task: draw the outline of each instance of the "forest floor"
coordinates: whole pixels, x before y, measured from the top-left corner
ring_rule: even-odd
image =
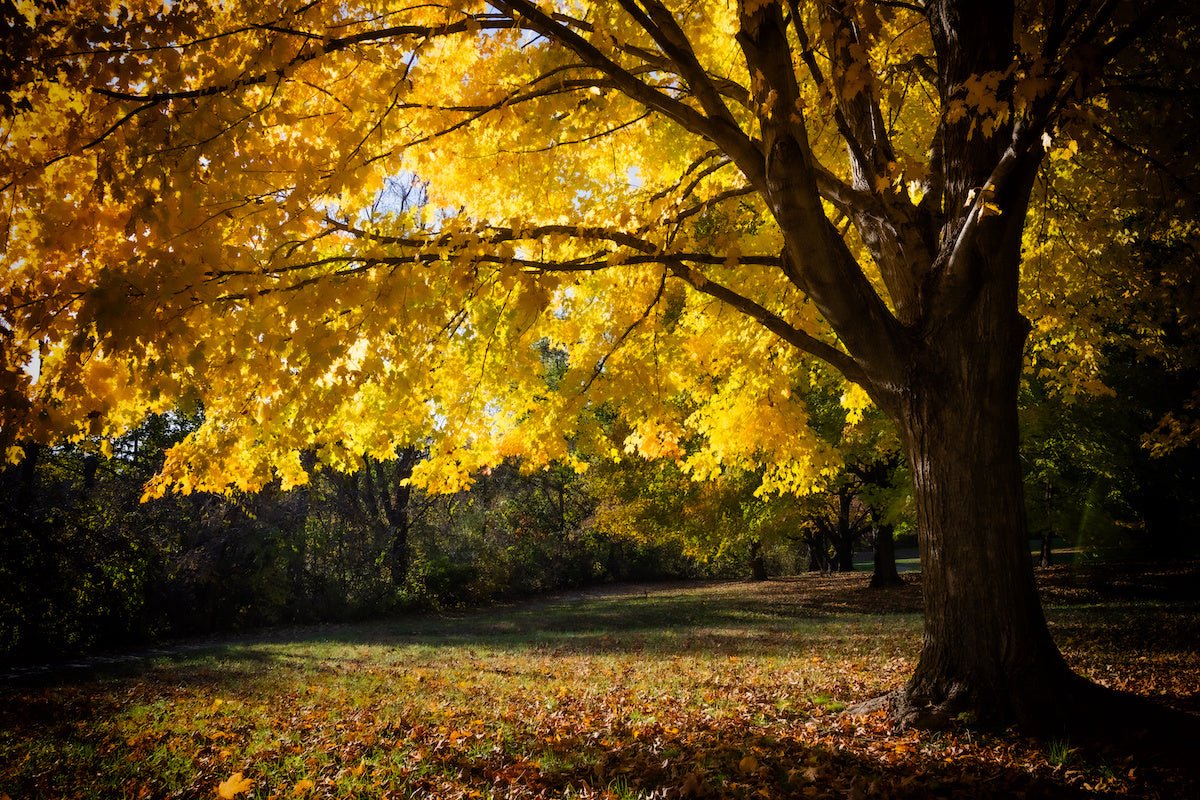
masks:
[[[478,611],[278,632],[57,672],[32,672],[0,681],[0,798],[224,798],[389,797],[477,798],[1072,797],[1200,797],[1200,774],[1115,752],[1085,750],[1068,740],[1031,740],[1011,733],[893,731],[883,717],[840,714],[844,706],[899,687],[913,668],[921,637],[919,586],[869,591],[864,573],[741,583],[628,587],[575,593]],[[1055,639],[1074,668],[1097,682],[1200,714],[1200,563],[1177,565],[1055,567],[1038,574]]]

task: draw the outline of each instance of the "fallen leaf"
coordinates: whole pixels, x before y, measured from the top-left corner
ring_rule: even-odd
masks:
[[[241,771],[232,774],[229,779],[218,784],[217,791],[222,800],[233,800],[237,795],[245,793],[249,791],[252,785],[252,781],[244,777]]]
[[[314,781],[307,779],[302,779],[296,783],[292,790],[291,795],[296,796],[301,795],[315,787]]]
[[[680,789],[681,796],[689,798],[696,797],[702,797],[708,793],[700,775],[696,772],[692,772],[687,775]]]

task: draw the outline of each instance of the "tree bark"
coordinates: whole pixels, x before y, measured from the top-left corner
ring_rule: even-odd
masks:
[[[412,523],[410,508],[411,488],[406,482],[420,458],[420,451],[410,447],[400,450],[391,469],[391,475],[383,462],[375,461],[375,473],[378,484],[376,491],[384,523],[387,529],[389,542],[389,564],[393,586],[399,589],[407,584],[411,561],[410,534]]]
[[[85,493],[89,492],[96,487],[99,463],[99,457],[93,453],[84,454],[83,463],[83,489]]]
[[[1018,453],[1016,395],[1024,326],[1013,326],[1007,346],[982,347],[948,353],[938,363],[949,366],[924,372],[923,392],[911,392],[900,419],[913,474],[919,533],[925,618],[923,644],[918,664],[908,684],[894,695],[862,705],[861,710],[886,705],[900,725],[941,728],[956,719],[979,727],[1000,728],[1016,723],[1025,734],[1072,737],[1072,741],[1123,746],[1164,757],[1192,759],[1200,740],[1200,718],[1104,688],[1072,673],[1051,639],[1034,582]]]
[[[809,572],[833,572],[833,561],[829,559],[829,543],[830,537],[827,529],[829,525],[818,519],[815,529],[805,534],[804,541],[809,549]]]
[[[1001,726],[1016,721],[1027,731],[1052,730],[1068,721],[1080,680],[1069,670],[1049,635],[1033,578],[1018,450],[1017,393],[1027,323],[986,294],[968,319],[928,339],[913,367],[912,390],[905,393],[899,418],[913,474],[923,580],[925,623],[923,647],[917,669],[899,699],[898,715],[902,722],[937,726],[956,716],[987,726]]]
[[[874,570],[869,586],[873,588],[881,588],[902,585],[903,581],[898,573],[895,555],[895,545],[892,526],[883,524],[876,524],[874,535]]]
[[[830,571],[830,562],[828,554],[827,537],[824,532],[818,529],[807,534],[805,538],[808,554],[808,572],[825,572]]]

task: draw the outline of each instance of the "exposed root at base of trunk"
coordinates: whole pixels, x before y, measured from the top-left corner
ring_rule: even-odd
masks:
[[[882,710],[888,711],[888,717],[894,718],[892,710],[903,690],[897,690],[871,698],[849,706],[842,712],[849,716],[864,716]]]
[[[1141,697],[1105,688],[1072,674],[1059,689],[1053,703],[1039,706],[1017,702],[1019,718],[984,726],[992,729],[1013,726],[1021,733],[1040,738],[1065,738],[1077,746],[1131,755],[1150,755],[1157,761],[1195,768],[1196,755],[1200,750],[1200,716],[1170,708]],[[944,730],[955,726],[978,727],[964,693],[935,702],[913,696],[909,686],[850,706],[844,713],[854,716],[884,711],[899,729]]]

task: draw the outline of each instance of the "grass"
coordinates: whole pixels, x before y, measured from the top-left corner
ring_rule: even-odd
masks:
[[[1090,759],[1061,742],[1037,743],[1011,735],[986,736],[964,729],[934,734],[892,731],[881,717],[852,717],[839,713],[847,704],[896,688],[913,668],[921,631],[917,586],[871,593],[863,575],[808,577],[754,584],[654,587],[572,595],[478,612],[289,631],[82,673],[52,673],[0,686],[0,798],[97,798],[218,797],[218,786],[238,772],[252,783],[243,797],[632,798],[683,797],[884,797],[1127,794],[1195,796],[1193,777],[1112,756]],[[1075,668],[1100,681],[1200,711],[1200,657],[1196,652],[1200,602],[1193,591],[1197,571],[1088,576],[1055,568],[1044,590],[1056,635]]]
[[[1074,752],[1068,741],[1061,739],[1052,739],[1048,742],[1047,753],[1047,761],[1054,766],[1065,766],[1070,760]]]

